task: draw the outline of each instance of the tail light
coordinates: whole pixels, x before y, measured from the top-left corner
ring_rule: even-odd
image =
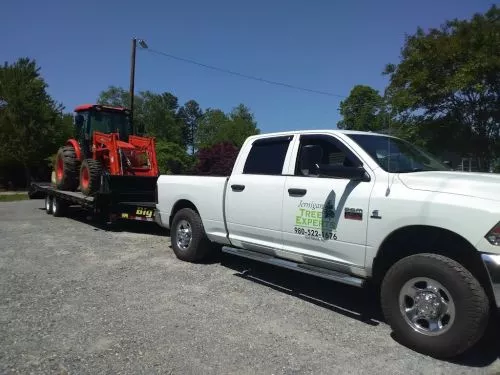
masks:
[[[500,222],[499,222],[488,232],[489,233],[485,236],[489,243],[496,246],[500,246]]]

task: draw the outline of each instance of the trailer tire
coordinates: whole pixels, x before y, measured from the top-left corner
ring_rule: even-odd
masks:
[[[400,343],[421,353],[439,358],[448,358],[457,356],[475,345],[483,335],[487,326],[490,314],[490,303],[484,289],[475,277],[459,263],[447,257],[435,254],[426,253],[408,256],[395,263],[386,274],[381,286],[381,304],[384,315]],[[434,326],[434,330],[428,329]]]
[[[81,163],[80,174],[80,189],[83,194],[88,196],[93,194],[99,191],[102,171],[102,167],[101,163],[97,160],[91,159],[86,159]]]
[[[59,149],[56,156],[55,173],[56,187],[61,190],[73,191],[77,189],[78,183],[78,174],[80,165],[78,158],[77,158],[75,149],[71,146],[64,146]]]
[[[47,194],[45,197],[45,210],[47,214],[52,214],[53,206],[53,199],[50,194]]]
[[[199,214],[190,208],[185,208],[178,211],[173,218],[171,229],[171,239],[173,251],[178,259],[190,262],[200,262],[208,257],[212,249],[212,245],[207,237]]]
[[[64,216],[65,212],[66,212],[67,204],[65,201],[58,198],[54,196],[52,200],[52,213],[54,217],[59,217]]]

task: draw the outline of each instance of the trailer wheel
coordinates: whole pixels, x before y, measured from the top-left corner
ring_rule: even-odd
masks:
[[[185,208],[178,211],[173,218],[171,230],[171,239],[173,251],[178,259],[190,262],[199,262],[206,258],[209,254],[211,250],[211,244],[207,237],[199,214],[189,208]]]
[[[60,148],[59,149],[56,158],[55,173],[56,187],[61,190],[67,190],[72,191],[76,190],[78,183],[78,179],[79,161],[77,158],[75,150],[72,146],[65,146]]]
[[[102,166],[100,162],[96,160],[92,159],[86,159],[81,163],[80,174],[80,189],[83,194],[88,196],[93,194],[98,191],[100,187],[100,181],[102,170]]]
[[[489,300],[483,288],[473,275],[459,263],[447,257],[435,254],[418,254],[404,258],[393,265],[386,274],[381,287],[381,304],[385,317],[401,343],[419,352],[436,357],[447,358],[457,356],[472,347],[483,335],[489,319]]]
[[[52,213],[54,217],[60,217],[64,215],[66,211],[67,206],[66,202],[56,197],[53,197],[52,202]]]
[[[53,206],[53,202],[52,198],[48,193],[45,197],[45,209],[47,214],[52,214]]]

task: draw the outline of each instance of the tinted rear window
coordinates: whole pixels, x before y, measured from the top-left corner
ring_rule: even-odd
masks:
[[[290,139],[281,139],[279,140],[272,140],[258,141],[253,144],[245,164],[243,172],[245,174],[281,175],[285,158],[289,145]]]

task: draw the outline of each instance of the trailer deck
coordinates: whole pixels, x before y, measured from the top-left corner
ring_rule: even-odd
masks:
[[[155,215],[156,201],[130,201],[131,195],[129,191],[126,195],[114,194],[111,192],[103,193],[99,193],[93,196],[87,196],[79,191],[71,191],[59,190],[51,183],[40,182],[42,183],[32,183],[29,192],[30,199],[39,198],[45,198],[45,204],[47,212],[58,216],[65,214],[67,206],[79,206],[88,211],[93,215],[99,216],[107,221],[114,221],[119,219],[155,222]],[[127,198],[125,202],[119,198]]]

